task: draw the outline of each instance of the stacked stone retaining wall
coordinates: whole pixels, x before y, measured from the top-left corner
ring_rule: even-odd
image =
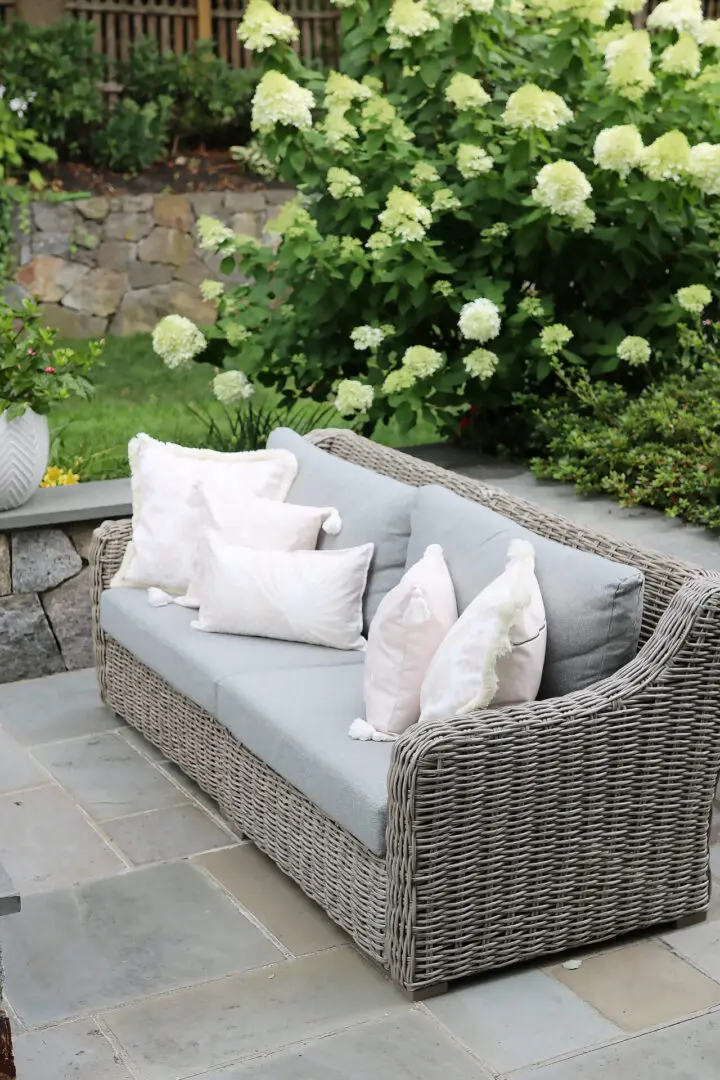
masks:
[[[248,191],[193,194],[149,194],[86,198],[61,202],[35,201],[17,223],[14,297],[33,296],[41,303],[46,324],[58,329],[65,338],[84,338],[150,332],[162,316],[176,312],[204,324],[215,320],[215,306],[202,300],[197,286],[205,279],[228,280],[219,273],[219,257],[198,247],[196,219],[205,214],[218,218],[237,232],[268,240],[266,226],[294,192],[278,188]]]

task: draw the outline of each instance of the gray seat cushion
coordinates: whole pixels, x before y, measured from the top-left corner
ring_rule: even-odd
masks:
[[[246,672],[266,672],[304,666],[322,666],[326,669],[336,665],[357,665],[362,672],[363,652],[338,650],[312,645],[256,638],[206,633],[193,629],[190,625],[198,613],[173,605],[159,608],[151,607],[145,590],[117,588],[105,591],[101,599],[100,622],[102,629],[177,690],[212,714],[217,716],[217,685],[222,679]]]
[[[410,529],[410,519],[417,492],[415,488],[334,456],[318,448],[289,429],[278,429],[270,435],[268,448],[289,450],[297,457],[298,473],[287,500],[298,505],[336,506],[343,520],[342,530],[336,537],[322,534],[319,546],[323,548],[348,548],[371,542],[376,545],[364,601],[365,624],[367,628],[383,596],[399,582],[404,572]]]
[[[548,628],[547,655],[539,697],[554,697],[585,688],[619,670],[636,655],[641,624],[644,578],[640,570],[545,539],[482,505],[467,500],[441,487],[429,486],[420,490],[413,512],[407,566],[417,561],[430,543],[441,544],[454,583],[460,612],[504,569],[509,542],[514,538],[528,539],[536,551],[536,572],[546,609]]]
[[[285,670],[274,680],[261,672],[225,679],[218,689],[218,718],[243,745],[307,797],[329,817],[377,855],[384,854],[387,816],[387,780],[392,744],[351,741],[347,731],[354,718],[363,714],[362,664]]]

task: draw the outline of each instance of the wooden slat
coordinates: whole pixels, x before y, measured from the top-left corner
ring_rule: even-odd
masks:
[[[212,19],[211,0],[197,0],[197,33],[199,38],[204,39],[208,39],[212,37]]]

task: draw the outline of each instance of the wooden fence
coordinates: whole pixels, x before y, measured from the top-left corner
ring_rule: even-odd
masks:
[[[98,50],[104,53],[110,61],[127,59],[133,41],[144,34],[155,37],[163,49],[181,52],[190,49],[197,38],[212,38],[216,43],[219,55],[235,66],[249,66],[253,57],[244,51],[235,34],[245,5],[243,0],[65,0],[65,10],[77,18],[89,19],[95,24]],[[340,50],[339,27],[339,11],[327,0],[277,0],[277,7],[293,15],[300,32],[299,51],[305,61],[315,61],[325,64],[337,64]],[[24,0],[0,0],[0,21],[5,20],[21,6]],[[720,0],[704,0],[705,14],[712,18],[720,17]],[[650,0],[647,11],[658,4],[659,0]],[[33,0],[41,8],[44,0]]]

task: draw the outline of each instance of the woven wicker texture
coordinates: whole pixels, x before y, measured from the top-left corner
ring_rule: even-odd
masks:
[[[593,533],[484,484],[439,469],[346,432],[314,432],[312,442],[333,453],[412,484],[437,483],[487,505],[547,537],[639,567],[647,577],[641,650],[632,664],[604,683],[567,697],[491,711],[411,730],[395,744],[389,779],[388,851],[385,863],[369,853],[288,784],[237,744],[221,726],[100,632],[96,619],[98,599],[117,569],[130,536],[129,523],[105,524],[96,534],[93,557],[96,656],[104,698],[111,708],[145,733],[220,803],[222,810],[408,990],[421,990],[458,978],[594,942],[701,911],[709,901],[708,826],[720,761],[720,576]]]

